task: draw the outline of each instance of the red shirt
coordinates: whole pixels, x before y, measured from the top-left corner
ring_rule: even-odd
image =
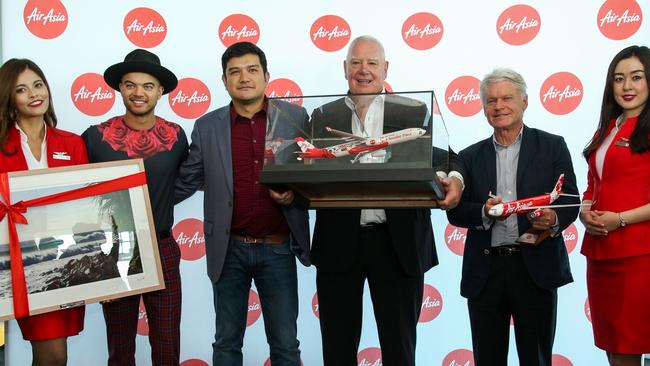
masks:
[[[607,151],[602,170],[602,178],[597,175],[595,163],[595,152],[590,156],[589,163],[588,187],[584,194],[584,199],[593,201],[592,210],[603,210],[615,212],[620,212],[628,210],[650,203],[650,150],[640,154],[633,154],[625,142],[629,140],[639,118],[631,118],[626,121],[617,134]],[[611,232],[606,236],[596,236],[585,233],[581,253],[593,260],[619,258],[650,254],[650,246],[648,242],[650,235],[650,221],[643,222],[629,225]],[[607,134],[613,129],[615,121],[610,122]]]
[[[86,148],[81,138],[77,135],[70,132],[54,128],[48,126],[46,142],[47,148],[47,160],[49,168],[88,163]],[[7,141],[4,147],[6,152],[16,152],[12,155],[6,155],[0,152],[0,172],[7,172],[28,170],[28,166],[21,145],[19,131],[13,126],[9,128]]]
[[[270,196],[268,188],[259,183],[259,176],[264,164],[265,141],[267,120],[267,104],[265,103],[262,109],[254,115],[252,119],[238,115],[231,104],[230,110],[231,120],[231,144],[233,175],[234,205],[231,228],[231,232],[235,234],[262,237],[269,235],[289,235],[288,225],[281,208]]]

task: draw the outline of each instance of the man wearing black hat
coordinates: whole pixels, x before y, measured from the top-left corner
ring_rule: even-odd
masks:
[[[164,290],[124,298],[103,304],[103,310],[106,324],[109,356],[108,365],[135,365],[135,344],[140,298],[142,297],[147,313],[153,365],[178,365],[180,350],[181,285],[179,272],[180,250],[171,233],[173,222],[173,212],[174,184],[180,164],[184,161],[188,153],[188,140],[182,128],[155,115],[154,110],[159,99],[177,86],[177,78],[171,71],[161,66],[159,58],[149,51],[137,49],[126,55],[124,61],[108,68],[103,75],[108,85],[120,91],[127,112],[123,115],[114,117],[105,122],[89,127],[82,135],[87,147],[90,163],[140,158],[144,159],[149,193],[157,236],[165,284]]]

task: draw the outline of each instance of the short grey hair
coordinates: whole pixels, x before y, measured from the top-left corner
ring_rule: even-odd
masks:
[[[486,106],[486,95],[488,86],[498,82],[505,81],[512,83],[519,92],[522,98],[523,99],[527,97],[527,91],[526,93],[527,86],[522,76],[514,70],[507,68],[496,68],[484,77],[480,84],[480,96],[482,104]]]
[[[377,45],[380,51],[381,55],[384,60],[386,60],[384,47],[383,46],[381,42],[376,38],[372,36],[368,35],[363,35],[354,39],[350,44],[347,51],[346,60],[350,60],[352,50],[357,43],[362,41],[374,43]]]

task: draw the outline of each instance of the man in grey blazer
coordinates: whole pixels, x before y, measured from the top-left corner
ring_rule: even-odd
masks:
[[[232,100],[230,104],[208,113],[196,121],[191,137],[190,154],[182,166],[176,183],[175,198],[178,203],[193,194],[197,189],[204,189],[204,228],[206,244],[208,275],[213,285],[216,328],[213,356],[213,365],[242,365],[242,347],[247,315],[249,290],[253,278],[259,293],[272,365],[301,365],[296,323],[298,311],[297,278],[295,256],[305,265],[310,266],[308,212],[294,203],[292,191],[276,192],[259,184],[259,174],[267,158],[283,158],[281,153],[270,156],[266,142],[272,140],[274,135],[282,136],[287,139],[302,135],[309,120],[304,108],[288,103],[268,100],[263,94],[269,78],[265,53],[251,42],[241,42],[229,46],[222,56],[223,82]]]

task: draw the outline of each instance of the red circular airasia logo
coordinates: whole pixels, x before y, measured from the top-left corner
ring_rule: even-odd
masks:
[[[464,252],[464,248],[466,240],[468,229],[458,227],[448,224],[445,230],[445,242],[448,248],[455,254],[459,256],[463,256]]]
[[[358,353],[358,366],[382,366],[381,352],[380,348],[374,347],[371,347],[364,349]]]
[[[351,30],[347,21],[340,17],[335,15],[326,15],[319,18],[311,25],[310,32],[310,39],[315,46],[323,51],[330,52],[338,51],[347,45],[351,37]]]
[[[590,307],[589,298],[587,297],[584,304],[584,309],[585,315],[589,322],[593,321],[591,319]]]
[[[319,310],[318,294],[316,293],[315,293],[312,298],[312,310],[315,316],[318,318],[320,317]]]
[[[551,113],[558,115],[562,115],[567,114],[575,110],[581,102],[583,95],[583,86],[578,77],[571,73],[567,72],[558,72],[548,77],[543,84],[540,90],[540,99],[545,109]]]
[[[203,222],[200,220],[191,218],[189,219],[185,219],[177,223],[172,230],[172,234],[180,248],[182,260],[193,261],[201,258],[205,256],[205,238],[203,228]]]
[[[620,40],[627,39],[638,31],[641,26],[643,20],[642,11],[639,4],[633,0],[608,0],[600,7],[597,18],[597,25],[600,32],[606,37],[613,40]]]
[[[285,101],[301,106],[303,102],[302,91],[298,85],[290,79],[282,78],[278,78],[280,79],[275,79],[268,83],[266,88],[265,93],[269,98],[284,98]]]
[[[57,37],[63,33],[67,27],[68,23],[68,14],[64,5],[58,0],[29,0],[25,6],[23,14],[24,23],[28,30],[34,35],[40,38],[47,39],[52,39]]]
[[[442,366],[474,366],[474,361],[473,352],[469,350],[465,349],[456,349],[448,354],[443,360]]]
[[[210,365],[206,362],[202,360],[198,359],[189,359],[182,362],[181,362],[179,366],[208,366]]]
[[[178,85],[168,96],[168,101],[171,108],[178,116],[187,119],[194,119],[203,115],[209,108],[211,100],[211,95],[207,86],[200,80],[193,78],[184,78],[179,80]]]
[[[219,31],[219,39],[225,47],[228,47],[235,43],[247,41],[256,45],[260,37],[260,30],[258,25],[255,20],[248,16],[243,14],[232,14],[223,19],[219,26],[218,33]]]
[[[258,295],[255,291],[251,289],[249,293],[248,308],[247,318],[246,323],[247,327],[249,327],[255,323],[260,317],[262,311],[261,307],[261,303]]]
[[[475,115],[482,110],[482,106],[479,93],[480,84],[480,80],[472,76],[462,76],[453,80],[446,89],[445,96],[445,101],[449,109],[455,114],[462,117],[467,117]]]
[[[142,7],[131,10],[125,17],[123,23],[123,30],[129,41],[139,47],[150,48],[157,46],[165,39],[167,32],[167,26],[165,20],[159,13],[154,10],[149,8]]]
[[[402,26],[401,34],[403,39],[408,46],[417,50],[424,50],[431,49],[439,43],[444,33],[442,21],[435,15],[427,12],[421,12],[412,15],[405,20]]]
[[[99,116],[107,113],[113,107],[115,100],[115,91],[109,86],[105,82],[102,75],[94,73],[85,73],[76,78],[71,87],[71,98],[76,108],[81,112],[90,116]]]
[[[148,336],[149,332],[148,321],[146,310],[143,301],[142,297],[141,296],[140,300],[138,312],[137,333],[138,335],[147,336]]]
[[[437,289],[427,284],[424,284],[423,293],[423,298],[421,306],[421,311],[420,316],[418,322],[421,323],[428,322],[438,317],[442,310],[443,306],[443,300],[441,295]]]
[[[562,233],[567,251],[569,254],[576,248],[578,240],[578,232],[576,227],[575,224],[571,224],[570,226],[565,229]]]
[[[541,19],[539,13],[531,6],[521,4],[512,6],[502,12],[497,21],[496,26],[497,33],[503,41],[511,45],[522,45],[527,43],[534,39],[539,32],[541,25]]]
[[[555,366],[573,366],[573,364],[567,357],[557,354],[553,354],[552,357],[552,365]]]

